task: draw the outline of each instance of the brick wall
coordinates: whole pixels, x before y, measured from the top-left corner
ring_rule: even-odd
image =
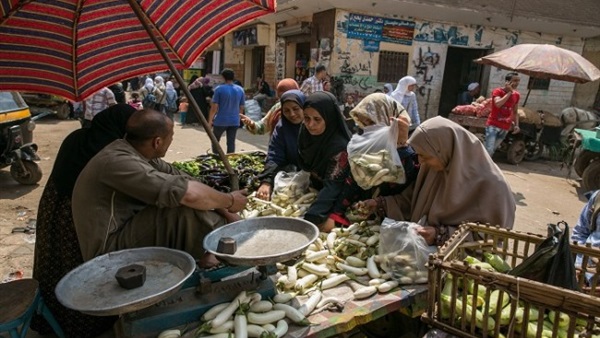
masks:
[[[275,63],[266,63],[265,65],[264,72],[265,80],[274,91],[276,88],[277,83],[276,76],[276,70]]]

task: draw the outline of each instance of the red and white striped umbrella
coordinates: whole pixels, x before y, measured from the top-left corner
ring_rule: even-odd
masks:
[[[168,69],[166,62],[140,21],[142,19],[149,23],[151,33],[155,35],[177,69],[188,68],[206,48],[228,32],[253,19],[275,11],[275,0],[40,0],[1,0],[0,8],[0,90],[16,90],[54,94],[78,101],[92,94],[99,89],[124,79]],[[136,15],[135,8],[140,9]]]

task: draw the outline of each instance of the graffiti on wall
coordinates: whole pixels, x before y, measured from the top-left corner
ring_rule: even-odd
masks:
[[[346,92],[350,92],[354,90],[363,91],[363,92],[372,88],[377,85],[377,80],[376,76],[365,75],[347,74],[339,74],[335,76],[343,81]]]
[[[424,84],[430,84],[433,79],[433,75],[430,74],[430,70],[434,68],[438,65],[440,61],[440,57],[439,53],[432,51],[431,47],[427,47],[427,51],[423,51],[423,45],[419,49],[418,55],[413,59],[413,63],[416,69],[416,75],[422,78]]]
[[[319,64],[323,65],[327,68],[329,68],[329,63],[330,65],[332,51],[331,44],[331,40],[328,38],[323,38],[320,40],[319,47],[319,55],[318,60]]]
[[[368,61],[364,62],[360,62],[353,64],[347,59],[344,59],[339,69],[340,73],[349,74],[355,74],[359,72],[365,72],[371,75],[371,60],[369,59]]]
[[[436,24],[429,22],[423,22],[415,27],[416,33],[414,37],[414,41],[437,43],[466,46],[469,44],[469,36],[463,32],[463,28],[456,26],[449,26],[441,24]]]

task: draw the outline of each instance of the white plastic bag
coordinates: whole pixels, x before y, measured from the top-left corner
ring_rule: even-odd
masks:
[[[399,130],[398,124],[394,122],[389,126],[374,125],[364,127],[362,136],[357,134],[353,135],[347,147],[350,167],[353,178],[361,188],[366,190],[386,182],[402,184],[406,182],[405,172],[400,158],[397,151],[397,142]]]
[[[276,200],[280,199],[293,201],[308,192],[310,181],[310,173],[305,171],[291,172],[279,171],[275,177],[273,191],[272,200]]]
[[[385,218],[381,226],[379,250],[379,254],[382,262],[382,268],[387,272],[391,272],[395,280],[402,284],[420,284],[428,282],[428,273],[426,266],[430,250],[424,238],[415,231],[420,224],[410,222],[398,221],[389,218]]]

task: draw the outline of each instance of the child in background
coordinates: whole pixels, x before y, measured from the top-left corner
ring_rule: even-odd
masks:
[[[179,109],[178,107],[180,118],[180,122],[183,126],[185,123],[189,105],[187,97],[183,96],[181,96],[179,102]]]
[[[134,92],[132,93],[131,94],[131,99],[126,103],[128,104],[134,108],[138,110],[142,110],[143,108],[142,101],[140,100],[139,93],[135,92]]]

